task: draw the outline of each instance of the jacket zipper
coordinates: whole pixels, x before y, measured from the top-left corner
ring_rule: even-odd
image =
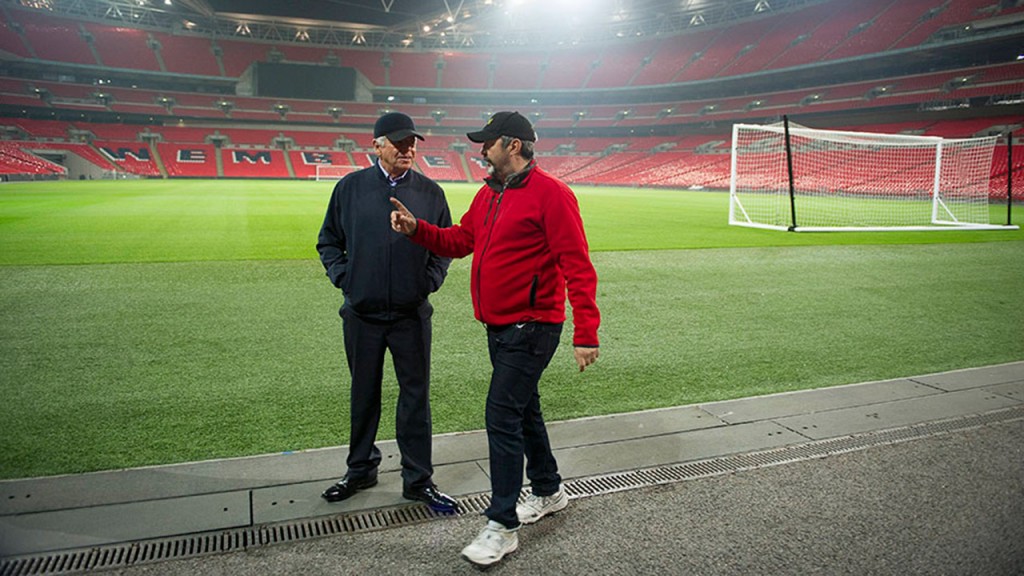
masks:
[[[481,320],[486,326],[486,321],[483,317],[482,288],[482,277],[481,273],[483,265],[483,258],[487,251],[496,221],[503,197],[504,187],[502,190],[497,192],[497,201],[495,204],[495,198],[493,194],[484,221],[484,226],[488,227],[488,220],[490,220],[490,226],[487,230],[487,236],[483,248],[480,252],[477,267],[477,301],[480,311]],[[493,207],[493,215],[491,211]]]
[[[386,255],[387,259],[386,292],[386,314],[390,318],[392,311],[392,294],[391,287],[393,271],[393,254],[392,256],[393,245],[390,240],[390,225],[385,231],[385,244],[387,247]],[[395,187],[390,187],[388,194],[388,198],[393,197],[397,198],[397,191]],[[390,200],[387,198],[388,206],[390,206]]]

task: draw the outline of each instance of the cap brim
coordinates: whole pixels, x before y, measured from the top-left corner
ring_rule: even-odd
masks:
[[[468,139],[474,142],[479,143],[487,142],[489,140],[497,139],[499,136],[491,132],[484,130],[480,131],[467,133]]]
[[[391,133],[386,135],[387,139],[393,142],[398,142],[404,140],[410,136],[414,136],[420,140],[426,140],[423,136],[416,132],[412,130],[408,129],[403,129]]]

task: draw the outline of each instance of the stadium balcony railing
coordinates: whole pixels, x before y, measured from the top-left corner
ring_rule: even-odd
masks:
[[[166,114],[165,108],[156,104],[128,103],[113,102],[108,107],[111,111],[126,114],[134,114],[156,116],[160,116]]]
[[[329,117],[327,111],[327,105],[324,101],[312,100],[290,99],[280,99],[279,102],[275,102],[275,104],[279,103],[287,105],[290,109],[289,114],[294,114],[298,113],[310,115],[318,115],[325,118]]]
[[[202,108],[217,109],[217,102],[221,100],[232,100],[234,96],[220,96],[202,93],[204,94],[185,92],[160,92],[153,95],[163,95],[174,99],[176,107]]]
[[[26,81],[26,90],[39,89],[44,89],[49,92],[52,96],[57,98],[80,99],[92,99],[95,92],[102,91],[90,85],[38,80]]]
[[[99,123],[76,123],[75,128],[91,132],[97,140],[108,141],[137,142],[141,141],[140,133],[144,132],[144,127],[136,125],[110,124]]]
[[[175,106],[172,110],[172,115],[181,118],[190,118],[188,117],[211,119],[227,119],[229,117],[225,111],[218,109],[203,107]]]
[[[296,147],[304,147],[329,148],[334,147],[335,142],[340,138],[344,136],[341,132],[336,130],[326,131],[318,131],[298,129],[290,129],[282,132],[287,137],[292,138]]]
[[[160,134],[163,142],[184,143],[205,143],[206,137],[213,134],[213,130],[205,128],[198,128],[169,125],[151,127],[151,131]]]
[[[271,148],[275,148],[274,140],[281,138],[291,138],[294,140],[290,130],[280,129],[258,129],[252,128],[230,127],[217,130],[220,135],[228,137],[232,146],[245,146]]]
[[[286,43],[275,43],[274,49],[280,53],[283,61],[310,64],[322,64],[326,62],[330,54],[335,53],[336,49],[332,47]]]
[[[38,96],[25,96],[18,94],[14,94],[0,93],[0,100],[3,104],[11,106],[17,106],[25,108],[45,106],[44,107],[48,106],[46,103],[41,101]]]
[[[231,119],[267,121],[271,122],[280,121],[282,117],[277,112],[271,111],[255,110],[237,109],[233,109],[228,115]]]

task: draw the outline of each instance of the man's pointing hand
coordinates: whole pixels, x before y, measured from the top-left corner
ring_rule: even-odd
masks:
[[[391,226],[394,231],[410,236],[415,234],[417,227],[417,219],[404,205],[401,201],[394,197],[389,198],[395,209],[391,214]]]

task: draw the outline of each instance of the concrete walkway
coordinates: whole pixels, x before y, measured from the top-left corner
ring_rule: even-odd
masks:
[[[742,470],[759,469],[749,477],[793,476],[776,490],[786,494],[822,469],[834,474],[830,464],[872,457],[884,460],[882,450],[869,457],[840,447],[841,442],[874,437],[886,454],[901,453],[906,461],[923,456],[913,446],[934,446],[942,469],[976,453],[955,440],[980,428],[992,454],[985,476],[1005,480],[1005,486],[976,485],[980,495],[988,489],[1009,499],[993,511],[1002,530],[1024,537],[1024,361],[1009,364],[899,379],[549,424],[550,433],[566,484],[578,487],[571,510],[522,531],[524,548],[514,558],[521,570],[533,565],[541,573],[593,573],[598,567],[577,563],[555,568],[561,560],[556,550],[528,552],[527,540],[538,540],[547,525],[586,536],[593,527],[581,527],[575,516],[593,506],[596,517],[613,497],[581,498],[593,478],[625,477],[639,470],[677,467],[719,460]],[[0,573],[53,573],[4,570],[23,558],[68,555],[70,551],[200,533],[213,533],[311,518],[327,519],[381,510],[422,508],[402,499],[397,450],[393,442],[384,442],[379,485],[339,504],[326,504],[318,494],[343,472],[346,447],[292,453],[69,476],[0,482]],[[284,546],[248,546],[249,551],[137,566],[126,571],[201,570],[204,565],[219,573],[250,571],[237,565],[228,571],[225,564],[274,556],[291,568],[303,563],[288,551],[319,549],[308,561],[356,543],[370,551],[397,537],[416,550],[416,533],[438,548],[440,564],[419,573],[459,569],[458,552],[483,524],[474,514],[448,519],[432,519],[395,529],[317,539],[301,538]],[[488,492],[486,436],[481,431],[434,437],[435,480],[441,489],[465,502]],[[658,536],[645,533],[643,518],[630,518],[632,507],[657,509],[692,529],[662,533],[674,551],[701,531],[691,518],[698,503],[675,509],[674,499],[692,496],[692,483],[667,482],[660,486],[621,491],[613,485],[615,507],[624,516],[612,520],[615,540],[644,533],[658,551]],[[392,557],[368,556],[363,574],[384,573],[407,567],[410,558],[396,551]],[[724,493],[717,505],[735,512],[765,507],[765,494],[734,501]],[[1021,544],[991,558],[998,568],[1024,567]],[[767,468],[743,463],[743,454],[772,455],[793,452],[768,464],[794,462],[799,464]],[[642,546],[630,564],[603,559],[611,573],[625,573],[625,566],[647,566]],[[976,484],[969,471],[946,470],[944,476],[952,487]],[[752,569],[710,571],[716,573],[756,573],[755,565],[779,567],[754,554],[746,560]],[[841,448],[800,458],[798,448],[833,442]],[[833,478],[833,484],[854,482],[849,492],[871,491],[870,483],[857,483],[856,475]],[[922,425],[934,425],[913,442],[899,443],[901,435]],[[899,459],[877,464],[892,477],[905,473]],[[834,494],[816,503],[826,510],[842,505],[842,494]],[[353,573],[329,562],[306,573]],[[783,551],[800,534],[777,534]],[[748,547],[738,539],[734,559],[748,556]],[[291,572],[277,564],[255,573]],[[711,471],[706,478],[739,478]],[[753,538],[767,543],[774,536],[766,533]],[[935,470],[918,471],[921,478],[932,478]],[[937,503],[916,503],[953,513]],[[934,528],[941,531],[954,525],[951,519]],[[935,573],[969,573],[948,568]],[[897,508],[915,501],[905,497]],[[1004,519],[1002,510],[1016,511]]]

